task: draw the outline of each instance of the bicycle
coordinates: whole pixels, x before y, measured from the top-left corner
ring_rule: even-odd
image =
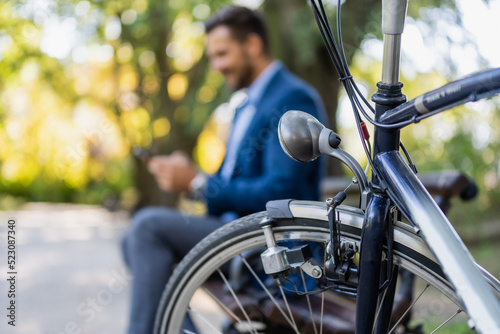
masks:
[[[406,12],[407,0],[383,0],[383,16],[384,50],[382,80],[372,98],[376,105],[374,110],[360,92],[349,71],[343,51],[340,23],[341,9],[339,0],[337,10],[337,40],[332,32],[321,0],[311,0],[311,6],[322,36],[352,105],[362,143],[372,171],[371,181],[356,160],[339,148],[341,138],[309,115],[299,111],[289,111],[281,118],[279,126],[280,141],[285,152],[296,161],[307,162],[325,154],[344,162],[354,174],[353,182],[359,187],[360,199],[358,207],[344,206],[345,192],[341,192],[324,203],[288,200],[268,202],[266,211],[242,218],[217,230],[195,247],[180,263],[166,287],[157,315],[156,333],[179,333],[186,314],[199,315],[190,301],[196,291],[203,291],[229,316],[215,332],[222,333],[421,333],[428,330],[409,321],[416,305],[428,289],[434,289],[456,306],[456,311],[434,330],[438,330],[454,318],[466,314],[466,326],[480,333],[500,333],[500,282],[485,270],[477,266],[445,215],[418,179],[414,165],[399,138],[401,129],[454,106],[500,93],[500,69],[488,70],[450,83],[407,102],[399,78],[400,46]],[[407,308],[395,309],[395,301],[406,293],[396,289],[399,271],[423,280],[419,294],[412,295]],[[372,150],[361,115],[375,126]],[[412,290],[414,285],[406,278],[401,280],[402,289]],[[250,274],[241,276],[241,270],[247,270]],[[203,325],[210,329],[216,325]],[[404,216],[409,223],[401,222]]]

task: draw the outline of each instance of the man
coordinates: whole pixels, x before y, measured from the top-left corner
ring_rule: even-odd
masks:
[[[222,225],[228,212],[233,218],[264,210],[266,202],[277,199],[290,198],[315,200],[319,198],[320,163],[300,164],[287,157],[280,147],[277,132],[277,125],[282,114],[291,109],[303,110],[324,121],[323,107],[315,91],[285,69],[283,65],[271,57],[264,23],[258,14],[244,7],[228,7],[217,13],[205,23],[207,36],[206,53],[213,68],[223,73],[228,85],[235,90],[246,88],[247,96],[237,109],[224,161],[219,171],[210,177],[200,174],[186,155],[180,153],[156,157],[150,160],[148,167],[163,190],[178,192],[197,192],[206,201],[209,217],[191,217],[167,208],[147,208],[140,211],[133,217],[132,227],[125,237],[123,244],[124,256],[134,276],[129,334],[147,334],[152,332],[155,312],[165,285],[176,263],[201,239]]]

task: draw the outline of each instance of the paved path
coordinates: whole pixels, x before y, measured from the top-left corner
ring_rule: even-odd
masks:
[[[21,211],[11,212],[0,212],[0,310],[0,334],[119,334],[125,332],[129,302],[130,278],[121,258],[119,244],[123,232],[128,225],[128,216],[120,212],[112,214],[98,207],[40,203],[27,205]],[[8,325],[8,308],[12,299],[7,295],[10,285],[6,279],[13,275],[7,275],[7,231],[8,221],[12,218],[16,223],[16,295],[15,299],[16,315],[15,327]]]

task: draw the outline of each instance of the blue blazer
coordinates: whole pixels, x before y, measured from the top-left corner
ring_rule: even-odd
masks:
[[[285,154],[280,145],[278,137],[278,125],[281,116],[288,110],[300,110],[310,113],[324,123],[326,119],[326,114],[319,96],[315,90],[282,66],[270,80],[259,102],[256,106],[256,112],[240,145],[236,159],[236,166],[230,181],[223,181],[220,175],[220,171],[209,178],[204,194],[208,208],[209,214],[218,216],[226,212],[233,212],[240,216],[264,210],[266,202],[273,200],[290,198],[308,200],[318,200],[320,193],[320,180],[324,171],[321,159],[308,163],[300,163],[293,160]]]

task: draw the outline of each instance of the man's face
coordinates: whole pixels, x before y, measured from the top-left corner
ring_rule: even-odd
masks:
[[[245,48],[245,44],[232,37],[230,29],[226,26],[218,26],[211,31],[207,36],[207,41],[206,52],[211,64],[212,68],[222,73],[225,77],[227,82],[232,89],[236,90],[247,87],[251,84],[253,76],[253,68],[250,57]]]

